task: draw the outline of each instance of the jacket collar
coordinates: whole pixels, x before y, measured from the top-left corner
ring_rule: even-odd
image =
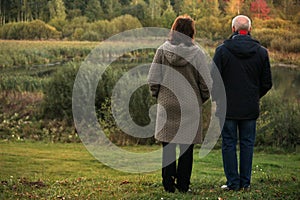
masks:
[[[231,35],[229,39],[233,39],[237,36],[241,36],[240,35],[251,37],[250,32],[247,31],[246,33],[243,31],[239,31],[241,32],[237,31],[235,32]]]

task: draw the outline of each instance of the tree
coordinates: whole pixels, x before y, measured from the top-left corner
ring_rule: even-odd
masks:
[[[77,17],[83,16],[82,15],[82,11],[79,9],[72,9],[68,10],[66,19],[70,21],[71,20]]]
[[[25,0],[21,1],[21,8],[20,17],[20,21],[29,21],[33,19],[32,16],[31,8],[30,7],[31,3],[30,0],[28,1],[29,0]]]
[[[21,1],[16,0],[12,0],[10,1],[2,1],[1,6],[3,5],[3,6],[5,10],[3,12],[7,15],[5,16],[6,22],[17,22],[21,21],[21,8],[22,6]]]
[[[148,10],[148,14],[152,20],[160,18],[162,13],[162,9],[161,9],[163,4],[162,0],[149,0]]]
[[[250,9],[253,14],[255,14],[252,16],[262,19],[269,19],[270,17],[268,15],[270,11],[270,7],[269,9],[268,5],[265,0],[255,0],[255,1],[251,3],[251,7]]]
[[[225,8],[227,4],[227,2],[230,0],[219,0],[219,8],[221,13],[225,13]]]
[[[46,20],[50,17],[44,17],[47,16],[49,13],[49,11],[47,7],[47,1],[43,0],[27,0],[27,5],[24,5],[30,13],[25,14],[34,20],[40,19],[38,20],[48,21]],[[26,12],[28,12],[27,10]]]
[[[173,0],[173,4],[171,1],[171,3],[176,14],[179,15],[181,12],[182,14],[182,10],[183,4],[184,2],[181,0]]]
[[[218,0],[185,0],[183,1],[182,2],[181,13],[179,14],[183,14],[187,13],[188,14],[196,21],[204,17],[207,17],[212,15],[217,17],[220,15],[219,4]]]
[[[161,18],[163,11],[162,6],[163,8],[163,0],[149,0],[149,3],[147,4],[146,11],[145,19],[143,20],[143,24],[146,26],[161,26]]]
[[[201,13],[201,8],[203,5],[201,1],[202,0],[185,0],[183,1],[182,10],[181,8],[182,13],[181,14],[187,13],[188,14],[195,20],[196,20],[202,17],[203,15],[202,11]]]
[[[65,20],[66,18],[66,11],[63,0],[53,0],[51,1],[50,1],[48,5],[49,7],[50,14],[50,18],[53,19],[57,18],[58,19]]]
[[[130,5],[122,9],[122,15],[128,14],[132,16],[137,17],[142,23],[145,18],[146,10],[146,9],[148,5],[142,0],[133,0]]]
[[[7,21],[7,12],[9,9],[8,10],[9,4],[8,5],[7,1],[0,0],[0,25],[2,25],[6,23]]]
[[[242,9],[243,4],[243,0],[231,0],[229,1],[228,1],[226,6],[225,9],[226,14],[230,16],[234,16],[240,14]]]
[[[222,24],[219,20],[219,18],[213,15],[212,15],[201,18],[202,19],[197,20],[195,24],[197,31],[197,37],[204,38],[208,38],[214,40],[219,39],[223,39],[224,37],[223,38],[224,31],[221,31],[224,24]]]
[[[95,21],[100,19],[103,18],[103,14],[104,14],[100,3],[99,0],[89,0],[89,1],[85,10],[85,16],[87,16],[90,22],[91,21]]]
[[[172,5],[171,5],[169,1],[169,4],[167,8],[163,13],[162,18],[162,23],[163,27],[167,28],[171,28],[173,22],[176,17],[176,14],[174,10],[173,9]]]
[[[219,2],[218,0],[210,0],[202,2],[204,3],[204,8],[206,8],[208,12],[207,12],[206,16],[213,16],[218,17],[220,15]]]
[[[131,0],[119,0],[120,4],[123,6],[128,6],[130,4]]]
[[[251,2],[254,0],[244,0],[243,3],[241,10],[241,14],[248,15],[246,16],[252,17],[251,10],[250,12],[250,8]]]
[[[64,0],[65,6],[67,10],[78,9],[80,9],[83,14],[85,11],[85,7],[86,9],[87,3],[89,1],[85,0]]]
[[[107,14],[107,18],[110,19],[114,18],[115,17],[120,15],[121,11],[121,5],[118,0],[107,0],[103,1],[103,11]]]
[[[279,13],[282,13],[284,18],[291,19],[291,21],[294,17],[294,16],[298,14],[300,9],[300,1],[298,0],[272,0],[274,1],[273,4],[276,5],[277,5]]]

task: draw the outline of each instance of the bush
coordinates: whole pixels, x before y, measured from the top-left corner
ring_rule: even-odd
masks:
[[[271,43],[271,42],[276,35],[276,33],[270,29],[263,28],[261,29],[254,29],[252,32],[252,36],[256,39],[264,46],[267,48],[270,47]]]
[[[20,76],[12,75],[8,75],[4,76],[0,75],[1,82],[0,85],[0,91],[13,91],[24,92],[24,91],[28,92],[32,92],[41,91],[46,81],[44,80],[46,79],[41,79],[36,77],[32,77],[27,75],[18,75]]]
[[[281,147],[287,149],[291,149],[295,150],[300,143],[300,138],[299,134],[300,130],[300,123],[299,125],[300,117],[300,103],[293,99],[284,99],[284,97],[278,93],[273,91],[262,99],[261,106],[261,115],[258,120],[257,129],[258,127],[257,137],[256,141],[257,145],[277,147]]]
[[[125,133],[120,129],[116,123],[112,113],[111,110],[111,103],[110,99],[106,99],[102,105],[100,110],[98,111],[101,115],[99,122],[105,135],[108,137],[111,142],[117,145],[124,145],[149,144],[147,145],[156,143],[154,137],[146,138],[140,138],[134,137]],[[139,106],[142,102],[140,101],[141,102],[136,102],[134,103],[138,103]],[[139,111],[135,112],[138,113]]]
[[[47,118],[52,119],[65,120],[71,124],[72,120],[72,92],[75,79],[78,70],[78,66],[73,63],[63,66],[63,67],[56,72],[45,87],[44,92],[44,98],[43,109],[44,117]]]
[[[268,48],[269,47],[271,47],[271,44],[274,39],[281,38],[281,41],[285,41],[283,44],[288,42],[298,37],[298,35],[290,32],[290,31],[282,29],[275,29],[264,28],[260,29],[254,29],[252,32],[253,37],[259,41],[264,46]]]
[[[97,34],[99,38],[97,39],[102,40],[107,39],[110,35],[110,27],[111,29],[110,22],[107,20],[100,20],[98,21],[97,21],[91,24],[90,31],[97,33]]]
[[[61,34],[53,27],[47,24],[40,20],[34,20],[28,24],[28,34],[26,38],[24,39],[59,39],[61,36]]]
[[[293,21],[299,28],[300,22],[300,13],[299,11],[296,15],[295,17],[294,15]]]
[[[280,51],[285,51],[285,48],[283,48],[287,45],[284,45],[288,42],[286,41],[282,38],[281,37],[277,37],[273,39],[272,40],[270,43],[270,47],[275,50]]]
[[[13,23],[9,23],[7,24],[6,24],[1,27],[0,28],[0,38],[3,39],[8,39],[9,35],[9,31],[14,25]]]
[[[75,34],[76,29],[80,29],[87,30],[89,25],[87,21],[87,17],[76,17],[73,19],[62,28],[62,33],[64,38],[75,39],[74,36],[74,32]]]
[[[100,37],[98,33],[93,31],[89,31],[91,30],[87,31],[81,36],[80,40],[89,41],[98,41]]]
[[[95,104],[98,114],[101,125],[105,132],[112,140],[118,144],[139,143],[139,144],[148,143],[154,139],[141,139],[128,136],[119,129],[111,112],[110,99],[114,88],[117,82],[124,74],[128,69],[120,67],[125,64],[123,63],[115,63],[107,68],[98,84],[95,97]],[[53,76],[44,90],[44,98],[43,109],[44,117],[49,119],[64,120],[70,124],[73,122],[72,107],[72,96],[74,81],[79,68],[74,64],[70,64],[65,66],[64,66]],[[147,86],[144,86],[135,91],[130,100],[129,110],[134,122],[142,126],[149,123],[149,119],[148,112],[149,108],[153,103],[150,98],[149,90]],[[89,81],[97,77],[90,77],[97,74],[92,69],[83,74],[83,79]],[[82,120],[87,120],[89,119],[83,115],[90,113],[82,113]],[[89,88],[78,88],[80,90],[86,93]],[[122,115],[122,119],[128,121],[128,116]],[[79,84],[78,86],[84,85],[86,84]],[[85,98],[82,99],[84,102]]]
[[[89,29],[84,35],[82,39],[83,40],[102,40],[106,39],[115,34],[128,30],[137,28],[141,28],[142,26],[140,22],[137,18],[127,14],[115,18],[110,21],[106,20],[100,20],[90,24],[90,28]]]
[[[61,37],[61,33],[59,32],[53,27],[47,24],[40,20],[33,20],[35,21],[27,22],[11,23],[3,25],[1,28],[1,38],[4,39],[14,39],[18,40],[25,39],[58,39]]]
[[[137,28],[141,28],[142,26],[140,22],[136,17],[132,17],[132,16],[127,14],[115,18],[110,22],[111,24],[112,30],[111,34],[114,34],[122,32],[128,30]]]
[[[300,38],[297,38],[292,40],[286,44],[286,51],[289,52],[300,53]]]
[[[271,45],[270,45],[272,49],[283,52],[290,52],[299,53],[300,51],[300,39],[297,38],[290,41],[287,41],[281,38],[275,38],[271,41]]]
[[[284,52],[295,52],[295,53],[299,52],[299,40],[300,38],[299,29],[297,25],[291,21],[284,20],[277,18],[275,19],[265,20],[255,19],[253,23],[253,27],[254,27],[252,32],[254,37],[255,38],[260,41],[261,44],[266,47],[269,48],[279,51]]]
[[[8,31],[8,38],[6,39],[23,39],[23,38],[25,39],[28,34],[24,23],[14,23]]]
[[[51,20],[50,21],[48,24],[56,28],[56,30],[60,31],[60,33],[63,29],[63,28],[67,23],[67,21],[63,19],[56,18]]]
[[[85,31],[83,28],[76,28],[73,34],[73,39],[76,40],[81,40],[82,37]]]
[[[272,29],[282,29],[291,28],[290,25],[293,22],[285,20],[278,18],[266,20],[263,20],[258,18],[254,18],[253,24],[255,29],[267,28]]]

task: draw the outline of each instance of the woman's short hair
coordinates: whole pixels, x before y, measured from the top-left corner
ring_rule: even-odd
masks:
[[[176,18],[172,26],[170,33],[170,40],[172,44],[178,44],[183,43],[189,45],[193,44],[193,40],[195,35],[195,23],[193,19],[188,15],[181,15]]]

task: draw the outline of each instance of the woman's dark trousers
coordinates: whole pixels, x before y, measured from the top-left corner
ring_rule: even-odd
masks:
[[[178,144],[179,146],[180,150],[180,154],[177,167],[176,166],[176,146],[177,144],[171,143],[167,143],[163,142],[163,151],[162,166],[163,164],[162,171],[163,185],[165,190],[168,192],[173,192],[175,191],[175,187],[181,192],[187,192],[189,188],[192,169],[193,161],[193,149],[194,145],[192,144]],[[175,183],[176,180],[176,185]]]

